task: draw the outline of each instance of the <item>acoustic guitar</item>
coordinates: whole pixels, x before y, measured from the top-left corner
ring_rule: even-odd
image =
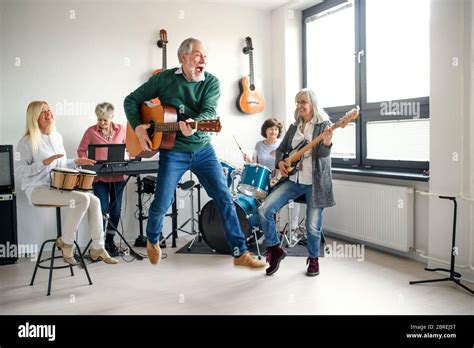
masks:
[[[294,175],[298,170],[298,164],[301,162],[303,155],[311,150],[322,142],[322,133],[308,143],[304,143],[300,144],[292,151],[289,154],[285,154],[282,160],[284,161],[288,172],[288,176],[283,176],[278,168],[273,170],[271,175],[270,182],[270,187],[273,187],[288,179],[288,177]],[[359,106],[355,107],[348,112],[340,119],[329,127],[333,130],[338,128],[342,128],[346,127],[346,125],[359,117]]]
[[[155,70],[151,75],[155,75],[162,71],[167,69],[167,45],[168,43],[167,34],[166,30],[162,29],[160,31],[160,38],[157,42],[157,46],[162,49],[162,68],[160,69]]]
[[[265,101],[263,96],[261,92],[256,89],[255,85],[254,76],[253,53],[253,49],[252,40],[250,37],[246,37],[246,45],[243,49],[243,53],[249,55],[249,59],[250,75],[243,78],[239,81],[240,93],[241,93],[236,102],[238,110],[243,113],[251,114],[264,112],[265,105]]]
[[[139,157],[146,158],[151,157],[156,154],[159,150],[168,150],[173,148],[176,137],[176,132],[180,130],[178,120],[176,109],[169,106],[163,106],[156,102],[157,98],[142,104],[141,109],[141,114],[142,124],[151,124],[147,131],[152,143],[151,147],[152,151],[143,151],[138,138],[130,124],[127,124],[126,147],[131,157]],[[220,132],[222,127],[219,119],[209,120],[185,122],[194,129],[207,132]]]

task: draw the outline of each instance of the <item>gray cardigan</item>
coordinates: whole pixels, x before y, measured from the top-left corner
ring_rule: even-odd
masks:
[[[312,149],[313,178],[312,208],[323,208],[330,207],[335,205],[332,183],[331,160],[330,155],[332,144],[329,148],[325,146],[321,143]],[[291,144],[297,129],[297,123],[295,123],[290,126],[283,139],[276,151],[276,159],[275,163],[277,168],[279,161],[283,160],[284,154],[292,150]],[[314,126],[313,139],[323,132],[326,127],[331,125],[330,121],[324,121]]]

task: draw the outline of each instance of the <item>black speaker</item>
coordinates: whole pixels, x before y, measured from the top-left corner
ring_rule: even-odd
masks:
[[[0,265],[14,263],[18,260],[17,226],[16,197],[14,192],[15,188],[14,184],[13,167],[13,145],[0,145]]]
[[[16,197],[14,193],[0,193],[0,261],[0,265],[15,263],[18,258],[17,226],[16,205]]]
[[[0,193],[10,192],[8,193],[15,192],[14,180],[13,171],[14,173],[13,160],[13,145],[0,145]]]

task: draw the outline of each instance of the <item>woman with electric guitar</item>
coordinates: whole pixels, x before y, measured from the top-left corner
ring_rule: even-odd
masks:
[[[259,214],[267,245],[267,261],[270,265],[266,270],[267,275],[272,275],[278,270],[280,262],[286,255],[286,251],[281,248],[275,225],[275,213],[291,200],[293,200],[305,194],[307,204],[306,217],[306,228],[308,241],[307,276],[315,276],[319,274],[319,257],[323,209],[335,205],[332,185],[331,158],[332,137],[334,129],[344,126],[358,116],[358,110],[354,109],[334,125],[331,125],[328,115],[318,108],[315,92],[309,89],[303,89],[295,96],[296,108],[294,114],[296,121],[288,130],[276,152],[276,162],[280,175],[288,179],[274,189],[259,208]],[[272,180],[273,184],[283,180]]]

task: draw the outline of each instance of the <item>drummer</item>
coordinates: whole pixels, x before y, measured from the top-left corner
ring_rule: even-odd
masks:
[[[100,199],[102,214],[109,217],[109,220],[104,219],[103,227],[106,231],[105,244],[105,248],[111,256],[119,256],[119,251],[114,242],[114,238],[121,214],[122,197],[125,183],[124,176],[102,176],[95,179],[93,186],[94,194]],[[110,103],[104,102],[97,105],[95,109],[95,113],[97,118],[97,123],[86,130],[78,148],[77,153],[79,157],[88,157],[88,145],[93,144],[121,144],[125,143],[125,127],[120,124],[112,122],[114,115],[114,106]],[[94,158],[101,160],[107,159],[106,153],[100,153],[100,150],[106,150],[98,148]]]
[[[257,142],[251,159],[245,152],[243,156],[245,162],[257,163],[267,167],[271,170],[276,168],[275,158],[276,150],[280,144],[283,130],[283,126],[281,122],[275,118],[269,118],[261,125],[261,134],[265,139]],[[294,207],[292,216],[291,227],[293,230],[298,228],[299,208],[299,204],[294,203]]]
[[[281,122],[274,118],[269,118],[262,124],[261,129],[261,135],[266,139],[256,142],[254,151],[253,156],[251,159],[245,152],[243,156],[245,162],[250,162],[259,164],[267,167],[271,170],[275,168],[275,152],[281,142],[280,138],[282,134],[283,127]]]
[[[30,203],[41,205],[59,205],[69,207],[62,231],[62,236],[57,238],[56,245],[61,251],[65,262],[72,265],[78,264],[74,257],[73,246],[75,234],[83,217],[87,212],[92,242],[92,247],[90,251],[90,256],[93,261],[102,260],[108,264],[115,264],[119,261],[111,257],[104,248],[104,235],[99,198],[89,193],[51,189],[51,173],[53,169],[62,167],[73,168],[77,165],[90,165],[96,162],[86,158],[67,159],[62,137],[55,129],[55,121],[54,116],[47,102],[43,101],[33,101],[28,106],[26,116],[26,133],[18,143],[17,148],[19,156],[15,156],[15,175],[21,178],[21,189],[25,191]]]

